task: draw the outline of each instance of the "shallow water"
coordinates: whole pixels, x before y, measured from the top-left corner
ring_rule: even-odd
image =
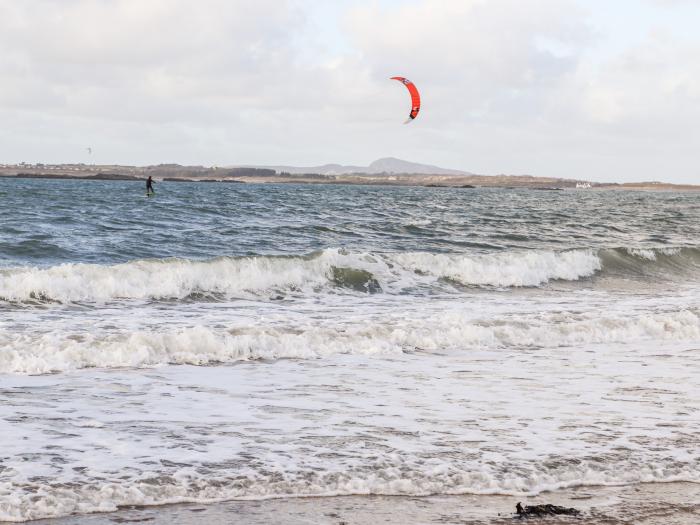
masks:
[[[304,525],[313,524],[336,525],[372,525],[378,523],[397,525],[409,523],[453,525],[504,525],[513,523],[515,504],[520,498],[525,506],[548,503],[578,510],[580,514],[576,516],[550,516],[530,522],[552,525],[568,525],[584,523],[595,525],[696,525],[700,516],[700,484],[678,483],[651,484],[604,487],[581,487],[561,490],[532,498],[469,495],[451,496],[361,496],[294,498],[263,500],[235,500],[211,505],[187,504],[153,507],[131,507],[112,513],[43,521],[47,525],[104,525],[118,523],[146,522],[153,525],[176,525],[245,523],[252,525]]]
[[[155,198],[145,199],[142,186],[129,182],[0,180],[0,292],[0,519],[13,521],[112,510],[118,506],[314,495],[535,494],[568,486],[700,480],[700,403],[694,393],[700,383],[700,195],[675,193],[497,190],[331,186],[160,183]]]

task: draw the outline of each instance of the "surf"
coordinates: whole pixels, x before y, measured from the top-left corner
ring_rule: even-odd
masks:
[[[503,251],[494,253],[458,254],[439,254],[424,252],[389,253],[355,252],[334,248],[297,256],[278,256],[220,257],[208,260],[176,259],[146,259],[111,265],[72,263],[46,267],[17,267],[0,269],[0,302],[39,303],[106,302],[116,300],[222,300],[306,295],[322,293],[397,294],[412,290],[438,289],[455,291],[455,287],[516,288],[541,286],[558,281],[575,282],[597,276],[622,276],[630,279],[657,278],[698,278],[700,274],[700,250],[696,248],[640,249],[627,248],[605,249]]]
[[[479,315],[479,310],[442,303],[436,306],[421,305],[417,308],[404,304],[386,305],[380,309],[338,319],[331,317],[315,322],[294,317],[274,318],[274,311],[256,310],[264,321],[246,317],[233,318],[228,324],[176,326],[192,322],[182,318],[166,322],[167,316],[156,326],[137,328],[125,318],[121,323],[126,328],[108,329],[93,327],[88,333],[77,325],[72,329],[66,326],[53,328],[50,323],[45,323],[47,330],[22,333],[7,327],[0,327],[0,373],[19,374],[40,374],[89,368],[146,368],[172,364],[207,365],[228,364],[245,361],[266,361],[282,359],[317,359],[346,354],[388,356],[419,352],[428,354],[449,351],[461,352],[477,349],[510,349],[514,350],[574,347],[599,344],[626,344],[653,340],[664,341],[700,341],[700,310],[684,307],[665,311],[628,314],[623,311],[599,312],[594,309],[583,312],[567,310],[538,313],[506,313],[493,310],[489,315]]]

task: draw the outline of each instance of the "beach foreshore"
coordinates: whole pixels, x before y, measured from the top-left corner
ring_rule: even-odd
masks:
[[[359,496],[286,498],[257,501],[232,501],[210,504],[195,503],[149,507],[124,508],[115,512],[33,521],[36,525],[112,525],[116,523],[148,523],[154,525],[229,524],[276,525],[327,524],[332,525],[427,524],[497,525],[515,522],[515,504],[520,501],[525,505],[548,503],[575,508],[581,511],[581,516],[555,516],[526,519],[527,523],[543,523],[554,525],[576,523],[618,525],[690,525],[700,523],[700,484],[675,482],[606,487],[577,487],[544,493],[534,497],[482,495],[428,496]]]

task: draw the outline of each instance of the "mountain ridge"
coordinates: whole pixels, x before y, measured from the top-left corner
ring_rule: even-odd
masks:
[[[393,157],[384,157],[375,160],[367,166],[345,165],[334,163],[305,167],[285,165],[251,165],[253,164],[227,166],[227,168],[234,168],[239,167],[265,169],[273,169],[279,173],[302,174],[338,175],[361,174],[375,175],[386,174],[390,175],[395,174],[451,175],[460,176],[470,176],[474,173],[461,170],[442,168],[434,165],[412,162]]]

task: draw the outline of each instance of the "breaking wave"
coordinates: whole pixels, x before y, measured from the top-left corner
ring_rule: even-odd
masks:
[[[629,249],[548,251],[544,250],[518,251],[483,254],[436,254],[424,252],[392,253],[352,253],[339,249],[329,249],[303,256],[222,257],[206,261],[180,259],[138,260],[116,265],[66,264],[46,268],[22,267],[0,270],[0,300],[7,302],[104,302],[123,299],[148,300],[173,299],[215,300],[219,299],[269,297],[278,294],[310,293],[322,291],[373,293],[396,293],[417,288],[451,285],[482,287],[534,287],[558,280],[575,281],[601,273],[629,277],[665,277],[698,271],[700,267],[700,251],[692,248],[659,250],[637,250]]]
[[[121,507],[192,503],[204,504],[230,500],[261,500],[290,497],[324,497],[358,495],[420,496],[466,494],[524,496],[576,486],[605,486],[657,482],[700,482],[697,460],[681,462],[669,457],[656,460],[650,465],[634,455],[601,466],[600,462],[583,460],[558,461],[563,465],[557,468],[547,468],[546,463],[522,464],[511,473],[500,472],[497,466],[436,462],[421,463],[394,452],[370,470],[352,468],[341,471],[303,471],[281,475],[273,469],[262,472],[253,471],[247,476],[203,475],[191,467],[180,468],[171,474],[148,476],[129,480],[105,479],[84,484],[68,483],[15,484],[0,483],[0,490],[13,491],[12,504],[0,509],[0,521],[18,522],[78,514],[115,511]]]
[[[0,329],[0,373],[23,374],[41,374],[87,368],[136,368],[172,364],[210,365],[251,360],[271,360],[283,358],[310,359],[341,354],[399,354],[403,352],[433,352],[479,348],[551,348],[604,343],[625,343],[655,340],[687,341],[700,340],[700,312],[690,309],[668,312],[651,312],[635,315],[559,312],[547,314],[527,314],[500,318],[476,319],[461,311],[448,311],[423,317],[414,313],[376,321],[311,323],[306,325],[251,325],[237,328],[221,329],[200,326],[158,331],[139,330],[118,332],[78,332],[62,331],[22,333]]]

